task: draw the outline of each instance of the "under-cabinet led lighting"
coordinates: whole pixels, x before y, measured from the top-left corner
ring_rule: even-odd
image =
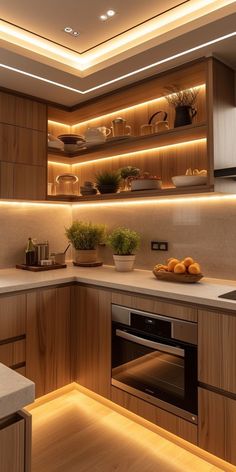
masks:
[[[186,50],[153,63],[123,75],[117,77],[113,79],[103,83],[95,86],[83,91],[48,79],[25,71],[5,64],[0,64],[0,67],[7,69],[26,76],[42,81],[73,92],[80,94],[87,94],[91,92],[102,88],[112,84],[116,83],[125,79],[133,76],[162,64],[173,61],[174,60],[206,47],[236,36],[236,31],[226,35],[222,36],[215,39]]]
[[[130,200],[130,199],[115,201],[110,201],[86,202],[81,202],[71,205],[75,208],[79,208],[83,207],[90,208],[122,206],[134,206],[157,205],[175,204],[195,203],[201,203],[205,202],[210,203],[217,203],[222,202],[229,201],[236,202],[236,194],[232,195],[216,195],[200,196],[196,195],[189,197],[178,197],[174,196],[164,197],[161,196],[152,198],[148,198],[137,200]]]
[[[58,166],[71,166],[71,163],[65,163],[52,161],[48,161],[48,164]]]
[[[99,163],[109,160],[128,157],[136,157],[141,155],[144,153],[158,152],[159,151],[171,149],[185,145],[188,145],[206,143],[207,139],[208,138],[199,138],[201,139],[197,139],[183,142],[179,143],[165,145],[152,148],[148,149],[139,150],[117,155],[91,160],[86,161],[78,163],[72,163],[72,166],[80,166],[92,164]]]
[[[51,201],[52,202],[47,201],[43,202],[20,201],[4,200],[0,200],[0,206],[16,206],[21,208],[30,207],[40,207],[44,208],[47,207],[54,208],[55,206],[62,207],[68,207],[68,205],[67,203],[63,203]]]

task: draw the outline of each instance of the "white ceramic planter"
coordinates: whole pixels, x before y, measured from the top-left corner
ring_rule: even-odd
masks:
[[[98,250],[96,249],[92,250],[77,250],[75,259],[76,263],[92,263],[97,261],[98,254]]]
[[[113,255],[113,257],[116,269],[118,271],[125,272],[134,270],[133,269],[136,255]]]

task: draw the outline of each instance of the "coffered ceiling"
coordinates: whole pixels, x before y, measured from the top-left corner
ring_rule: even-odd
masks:
[[[147,2],[139,0],[89,0],[82,2],[71,0],[62,3],[57,0],[46,1],[26,0],[0,0],[1,13],[0,32],[1,36],[0,45],[0,86],[9,88],[70,106],[156,73],[160,71],[205,55],[215,55],[234,67],[236,66],[236,0],[151,0]],[[110,9],[117,13],[106,21],[101,21],[99,17]],[[63,31],[67,25],[80,33],[77,37]]]

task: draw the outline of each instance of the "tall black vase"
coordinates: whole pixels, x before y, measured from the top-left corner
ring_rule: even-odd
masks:
[[[192,121],[194,117],[197,113],[197,110],[190,106],[177,106],[175,109],[175,116],[174,127],[184,126],[187,125],[192,124]]]

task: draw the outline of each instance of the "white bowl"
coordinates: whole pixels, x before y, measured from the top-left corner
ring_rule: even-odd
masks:
[[[132,191],[141,190],[160,189],[162,184],[162,182],[161,180],[153,179],[136,179],[131,181],[131,189]]]
[[[186,175],[182,175],[184,176],[176,176],[172,177],[172,181],[175,186],[178,187],[183,187],[194,186],[203,185],[207,183],[207,176],[195,175],[197,176]]]

